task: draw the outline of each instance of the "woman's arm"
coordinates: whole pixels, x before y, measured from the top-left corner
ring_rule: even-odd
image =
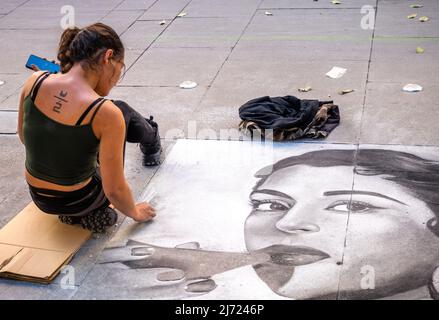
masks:
[[[18,119],[17,132],[20,140],[23,145],[24,145],[24,139],[22,130],[23,128],[23,115],[24,113],[23,108],[24,96],[25,98],[24,91],[25,90],[24,87],[20,95],[19,108],[18,115]]]
[[[154,209],[146,203],[135,205],[132,193],[124,175],[123,151],[125,140],[125,122],[121,111],[110,101],[106,101],[96,115],[95,124],[98,138],[100,138],[100,145],[99,158],[102,180],[104,191],[107,197],[114,206],[124,214],[140,222],[152,219],[155,215]]]
[[[22,130],[23,126],[23,117],[24,113],[23,106],[25,97],[29,94],[32,87],[36,80],[42,73],[41,71],[32,74],[26,81],[21,92],[20,97],[19,105],[18,118],[17,132],[21,142],[24,144],[24,139]]]

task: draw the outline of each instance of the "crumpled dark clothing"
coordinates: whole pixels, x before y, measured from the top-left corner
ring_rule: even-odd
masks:
[[[262,137],[269,137],[266,133],[267,129],[272,129],[273,134],[272,139],[277,141],[282,140],[293,140],[301,138],[317,138],[326,137],[340,122],[340,115],[338,106],[333,104],[333,101],[326,101],[299,99],[295,96],[273,97],[266,96],[254,99],[247,102],[239,108],[239,115],[242,120],[239,125],[240,130],[248,131],[253,135],[254,131],[258,130]]]

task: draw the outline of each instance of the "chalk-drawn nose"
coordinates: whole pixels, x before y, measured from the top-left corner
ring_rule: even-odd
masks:
[[[310,233],[320,232],[320,227],[316,224],[304,221],[298,222],[286,221],[282,219],[276,223],[276,228],[283,232],[293,234]]]

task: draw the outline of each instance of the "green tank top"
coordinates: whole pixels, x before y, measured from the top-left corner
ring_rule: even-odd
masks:
[[[97,111],[105,100],[101,98],[96,99],[86,110],[74,126],[60,123],[48,117],[35,106],[35,99],[42,82],[49,76],[49,73],[44,73],[37,80],[33,86],[31,92],[24,100],[24,106],[23,133],[26,152],[26,160],[25,164],[27,169],[32,176],[50,182],[61,185],[73,185],[81,182],[89,178],[95,173],[97,166],[97,157],[99,149],[99,141],[94,134],[92,127],[92,123]],[[86,115],[97,105],[97,106],[89,124],[80,125]]]

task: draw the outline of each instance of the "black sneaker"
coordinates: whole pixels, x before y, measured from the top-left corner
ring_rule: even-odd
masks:
[[[70,225],[80,224],[81,222],[81,217],[71,216],[65,215],[62,215],[58,216],[58,218],[62,223]]]
[[[142,162],[143,166],[153,166],[160,165],[161,163],[161,159],[160,159],[162,151],[161,148],[158,152],[151,154],[143,154],[143,160]]]
[[[143,166],[153,166],[161,164],[160,158],[162,151],[160,137],[159,133],[158,124],[154,121],[151,115],[149,119],[145,118],[145,119],[155,130],[155,138],[153,143],[148,144],[144,144],[140,143],[140,149],[143,154]]]
[[[112,226],[116,224],[118,217],[117,212],[113,209],[109,207],[106,207],[101,209],[97,209],[88,215],[81,217],[80,223],[83,228],[94,232],[95,233],[104,233],[107,228]]]

